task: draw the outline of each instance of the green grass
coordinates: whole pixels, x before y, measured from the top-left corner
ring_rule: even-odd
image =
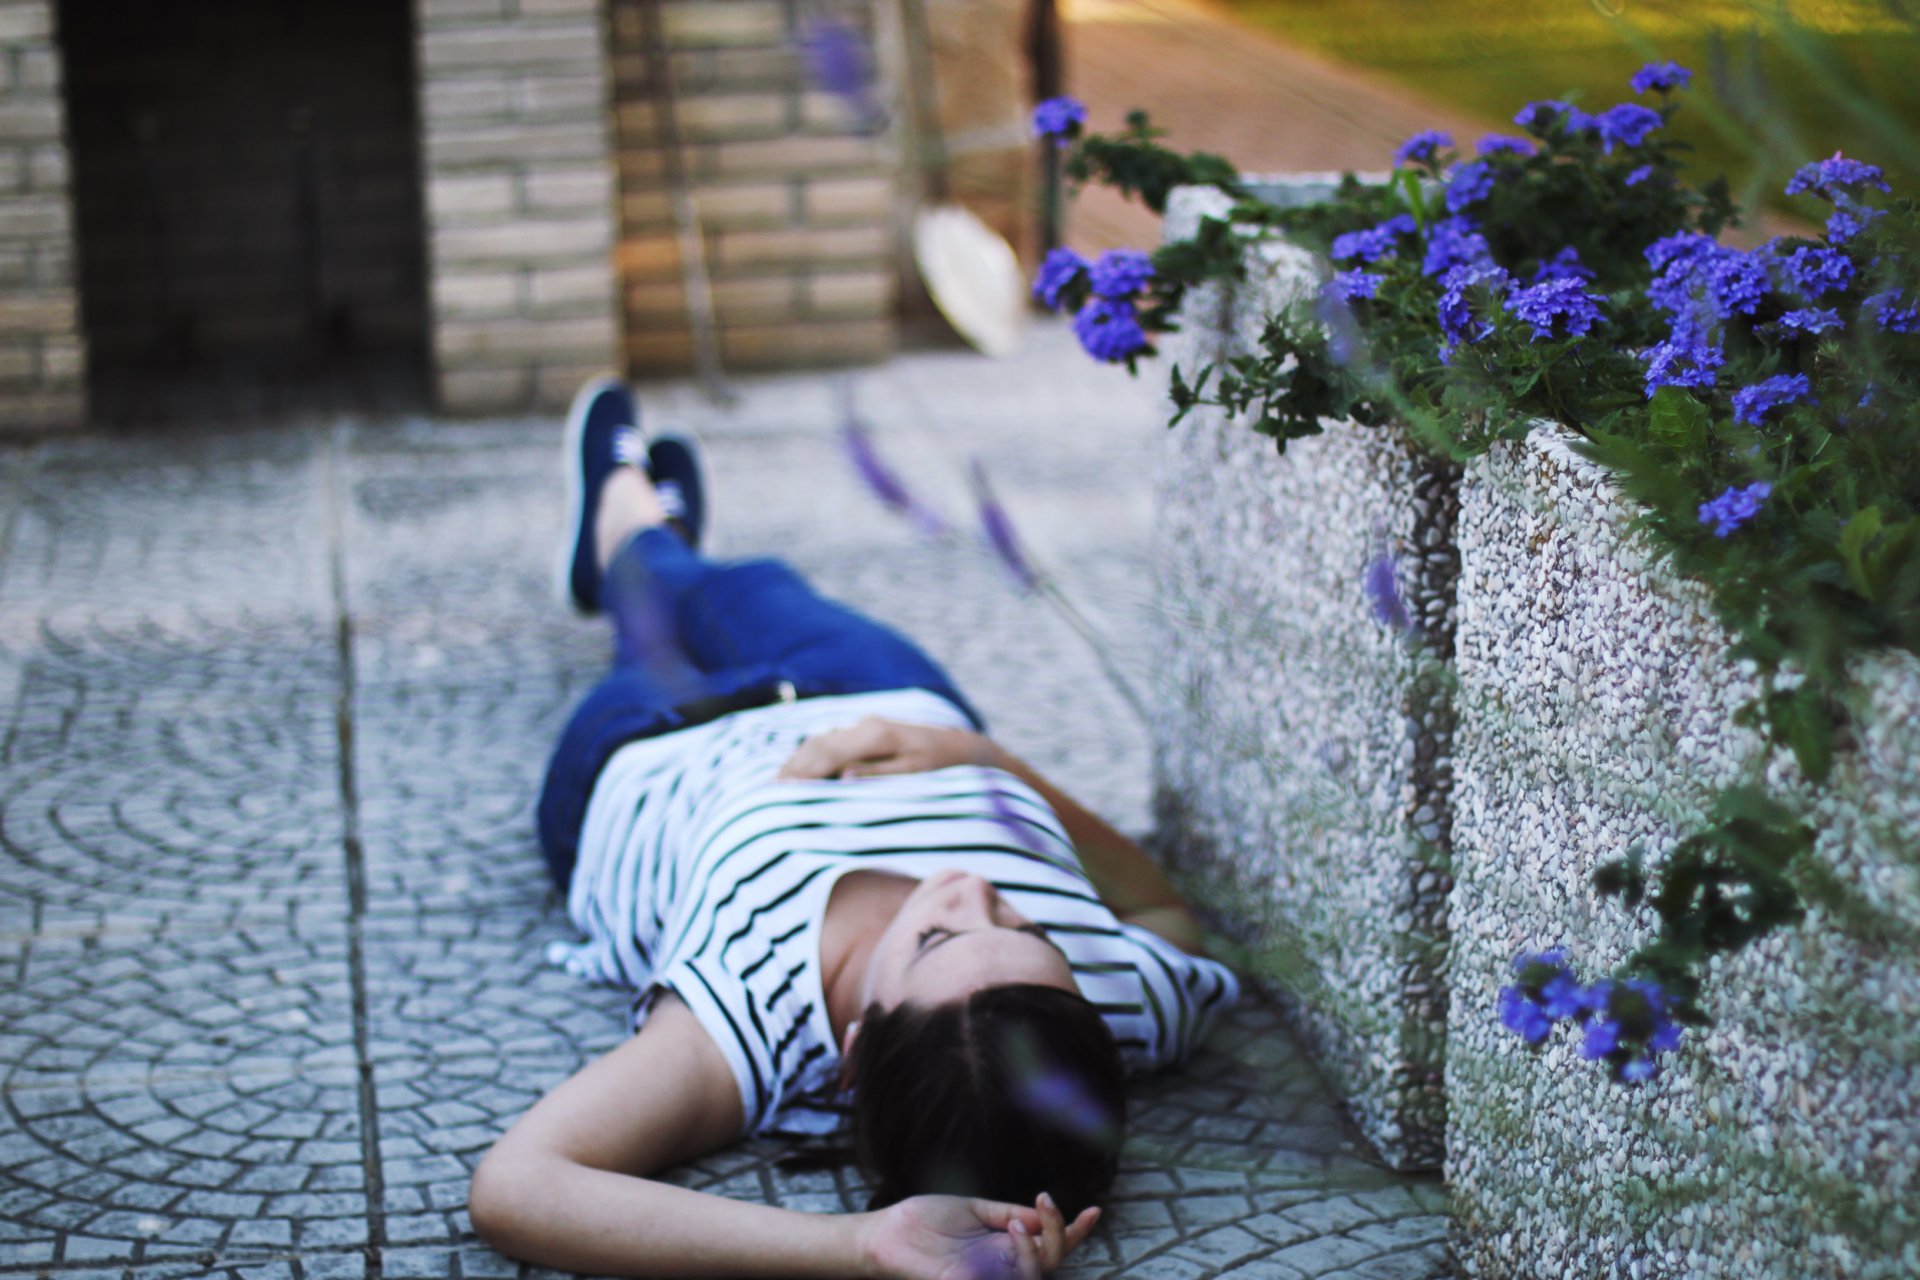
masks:
[[[1245,19],[1338,59],[1378,70],[1431,97],[1504,122],[1531,99],[1571,97],[1591,111],[1634,97],[1627,79],[1650,58],[1672,59],[1696,70],[1675,133],[1698,148],[1691,167],[1696,182],[1724,171],[1745,205],[1760,199],[1787,208],[1779,189],[1798,163],[1839,150],[1884,165],[1898,192],[1920,194],[1920,7],[1899,8],[1901,0],[1800,0],[1790,6],[1793,25],[1778,23],[1774,7],[1729,0],[1319,0],[1227,0]]]

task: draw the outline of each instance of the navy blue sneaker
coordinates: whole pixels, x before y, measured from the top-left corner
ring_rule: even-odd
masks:
[[[706,512],[705,489],[697,447],[691,437],[668,431],[653,441],[647,451],[646,469],[667,512],[669,525],[691,548],[698,549],[704,532]]]
[[[583,615],[599,612],[601,575],[596,556],[595,527],[599,495],[608,476],[619,466],[642,464],[644,443],[638,428],[638,407],[629,389],[619,380],[608,375],[588,381],[575,395],[568,417],[564,445],[564,465],[568,481],[571,540],[562,547],[558,577],[561,594]]]

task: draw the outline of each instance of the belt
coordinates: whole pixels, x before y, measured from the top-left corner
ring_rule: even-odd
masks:
[[[669,714],[679,721],[675,729],[697,726],[735,712],[796,701],[803,697],[818,695],[800,693],[791,681],[780,680],[772,684],[754,687],[732,693],[695,699],[672,708]]]

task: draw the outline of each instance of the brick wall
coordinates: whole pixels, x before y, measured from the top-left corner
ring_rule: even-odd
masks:
[[[474,412],[561,407],[584,376],[619,367],[619,334],[612,263],[615,200],[609,150],[607,52],[602,0],[415,0],[429,235],[432,329],[438,403],[451,412]]]
[[[69,160],[63,137],[63,106],[60,94],[61,62],[54,40],[54,13],[50,0],[0,0],[0,430],[34,430],[79,424],[85,417],[85,357],[73,278],[73,237],[69,193]]]
[[[658,14],[682,144],[680,156],[695,204],[720,338],[720,358],[731,369],[875,359],[892,349],[896,332],[898,159],[891,140],[867,130],[849,104],[810,85],[802,43],[810,19],[831,15],[873,39],[873,3],[794,5],[782,0],[612,0],[612,46],[621,197],[618,265],[626,318],[626,356],[634,374],[685,372],[692,364],[693,340],[687,312],[681,240],[673,212],[657,83],[647,45],[648,8]]]

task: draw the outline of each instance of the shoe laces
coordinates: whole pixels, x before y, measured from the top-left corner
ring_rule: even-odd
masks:
[[[647,456],[645,440],[634,426],[615,429],[610,445],[612,457],[619,464],[644,468]]]
[[[668,519],[684,520],[687,514],[687,503],[681,486],[677,481],[667,480],[655,484],[655,490]]]

